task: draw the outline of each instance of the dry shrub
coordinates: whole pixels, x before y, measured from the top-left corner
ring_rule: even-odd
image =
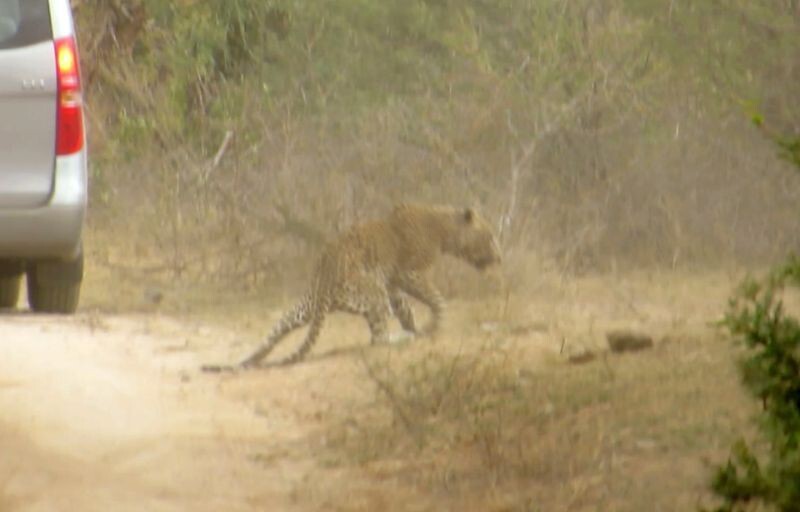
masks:
[[[703,457],[724,452],[727,441],[735,437],[753,407],[733,384],[735,376],[727,346],[719,340],[698,345],[692,339],[661,346],[654,352],[603,360],[579,367],[535,364],[521,354],[490,347],[466,353],[435,348],[402,355],[368,354],[363,361],[366,374],[376,389],[374,401],[360,416],[347,419],[329,441],[329,448],[342,457],[381,475],[389,474],[410,488],[409,492],[438,496],[454,511],[460,502],[472,510],[560,509],[592,505],[617,510],[672,510],[675,504],[690,507],[706,496]]]
[[[506,437],[499,416],[510,411],[499,407],[500,402],[519,391],[518,383],[503,371],[499,371],[504,363],[491,353],[446,355],[428,350],[394,362],[391,356],[365,355],[362,361],[367,375],[378,391],[377,402],[384,407],[389,406],[391,420],[369,435],[376,441],[389,441],[384,436],[403,439],[401,445],[390,446],[377,443],[358,455],[367,459],[384,455],[384,450],[398,449],[399,454],[411,446],[419,450],[431,448],[435,450],[460,446],[478,448],[475,454],[498,471],[506,465],[506,455],[501,449],[500,437]]]
[[[301,283],[322,243],[351,225],[381,216],[398,200],[477,206],[496,225],[514,284],[523,287],[545,266],[569,274],[623,268],[674,268],[765,263],[800,245],[795,206],[800,189],[769,143],[750,127],[737,98],[754,98],[756,84],[769,83],[769,112],[794,112],[796,30],[784,7],[738,0],[729,14],[702,5],[667,12],[658,2],[635,3],[619,0],[600,2],[437,2],[396,0],[364,5],[351,1],[314,5],[292,1],[179,2],[82,0],[76,14],[90,64],[87,95],[92,171],[92,228],[142,247],[120,264],[138,267],[144,251],[148,266],[164,270],[159,277],[283,290]],[[287,33],[260,21],[286,13]],[[716,47],[718,70],[696,48]],[[753,79],[741,77],[739,62],[752,62]],[[738,17],[761,20],[745,27]],[[448,291],[467,295],[475,286]],[[724,49],[710,43],[730,40]]]

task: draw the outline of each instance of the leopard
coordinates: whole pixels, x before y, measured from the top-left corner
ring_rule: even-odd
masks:
[[[400,203],[384,218],[353,226],[337,238],[327,244],[317,262],[306,292],[293,308],[286,311],[268,335],[264,343],[237,365],[237,369],[256,368],[291,331],[308,326],[304,341],[294,352],[267,366],[284,366],[301,362],[318,340],[326,315],[337,311],[363,316],[369,328],[372,346],[390,343],[388,324],[392,317],[398,318],[402,328],[412,336],[436,336],[445,306],[443,295],[430,280],[429,271],[443,254],[455,257],[482,271],[501,262],[501,252],[490,223],[472,207],[460,208],[447,205]],[[424,328],[418,328],[409,299],[414,298],[431,310],[430,320]]]

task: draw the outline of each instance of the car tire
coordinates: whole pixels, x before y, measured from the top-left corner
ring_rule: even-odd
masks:
[[[21,282],[21,277],[24,272],[24,267],[22,262],[14,261],[0,261],[0,308],[6,309],[16,307],[18,302]]]
[[[81,250],[76,258],[69,260],[60,260],[38,261],[30,263],[27,270],[27,281],[28,301],[31,308],[34,312],[69,314],[74,313],[78,305],[83,274],[83,254]]]

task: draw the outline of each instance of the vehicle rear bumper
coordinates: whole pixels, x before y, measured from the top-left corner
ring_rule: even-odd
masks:
[[[38,259],[49,258],[70,258],[75,256],[80,249],[82,232],[87,202],[87,179],[85,150],[76,154],[56,159],[53,190],[47,202],[41,206],[30,208],[0,209],[0,258]]]

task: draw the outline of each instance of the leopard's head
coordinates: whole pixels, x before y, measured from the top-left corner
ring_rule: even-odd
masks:
[[[478,269],[482,270],[501,262],[501,252],[497,241],[494,235],[490,224],[471,207],[455,212],[457,229],[455,235],[455,256],[460,257]]]

